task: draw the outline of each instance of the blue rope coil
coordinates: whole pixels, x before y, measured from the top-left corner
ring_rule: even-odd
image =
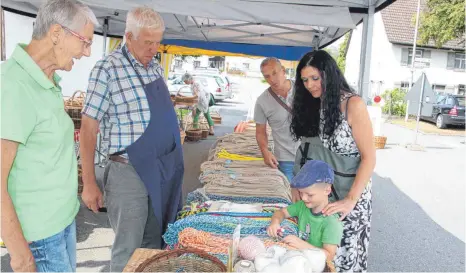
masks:
[[[205,202],[209,200],[215,201],[222,200],[228,201],[236,203],[248,204],[259,203],[267,203],[271,204],[275,203],[292,204],[289,200],[281,198],[269,197],[249,197],[229,196],[225,196],[209,194],[206,194],[207,198],[202,194],[197,191],[192,192],[188,193],[186,203],[186,205],[191,205],[191,203],[201,203]]]
[[[198,230],[212,233],[214,235],[234,234],[233,233],[238,224],[241,224],[241,235],[243,236],[254,235],[258,237],[267,238],[268,236],[266,230],[270,224],[271,214],[269,213],[240,214],[236,213],[201,213],[199,214],[190,216],[179,220],[172,224],[169,224],[166,233],[162,236],[167,245],[172,246],[176,245],[178,242],[178,233],[187,228],[193,228]],[[286,220],[281,223],[281,225],[284,230],[283,235],[298,235],[298,226],[293,221]],[[268,219],[264,221],[263,217],[267,217]]]

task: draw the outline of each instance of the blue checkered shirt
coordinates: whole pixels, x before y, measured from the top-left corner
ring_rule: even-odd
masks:
[[[128,53],[130,60],[141,76],[145,84],[152,82],[160,78],[163,74],[163,70],[158,61],[154,58],[149,64],[147,69],[129,53],[128,48],[125,46],[113,52],[101,60],[97,62],[90,75],[85,104],[82,112],[83,114],[100,122],[100,128],[103,139],[103,144],[104,152],[111,154],[123,150],[134,142],[143,134],[149,123],[150,119],[150,113],[149,104],[142,85],[129,61],[125,57],[122,52],[123,50]]]

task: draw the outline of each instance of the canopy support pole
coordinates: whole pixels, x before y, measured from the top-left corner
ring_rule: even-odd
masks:
[[[109,17],[105,17],[104,19],[103,30],[103,57],[105,57],[107,52],[107,40],[109,24]]]
[[[3,8],[0,8],[0,24],[1,22],[0,31],[0,35],[1,39],[0,44],[0,60],[2,61],[6,60],[6,56],[5,39],[5,25],[4,16],[4,12]]]
[[[362,97],[364,101],[368,102],[370,83],[370,70],[372,49],[373,27],[374,23],[374,19],[375,5],[371,2],[368,8],[368,14],[364,16],[363,23],[362,41],[361,45],[360,60],[360,65],[358,85],[358,94]]]

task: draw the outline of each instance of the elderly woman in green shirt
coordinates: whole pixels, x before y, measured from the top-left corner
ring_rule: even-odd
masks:
[[[84,56],[90,57],[94,26],[98,24],[96,17],[89,8],[73,0],[49,0],[39,9],[35,23],[31,42],[27,45],[17,45],[11,57],[1,65],[1,149],[2,153],[1,168],[1,236],[11,257],[11,266],[14,271],[68,272],[76,270],[76,229],[75,218],[80,206],[77,196],[77,164],[73,139],[74,129],[72,121],[64,110],[64,104],[59,84],[60,78],[55,72],[59,70],[71,71],[74,61]]]

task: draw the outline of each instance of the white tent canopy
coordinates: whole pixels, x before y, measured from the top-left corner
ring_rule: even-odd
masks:
[[[292,58],[297,59],[305,52],[315,48],[322,48],[336,40],[366,18],[366,29],[371,35],[365,37],[369,43],[368,47],[363,45],[364,50],[370,52],[370,39],[366,38],[372,36],[372,14],[390,4],[394,0],[235,0],[87,0],[80,1],[92,8],[102,25],[95,32],[105,35],[120,37],[124,34],[126,15],[128,10],[138,6],[145,5],[153,8],[162,14],[166,25],[166,31],[164,37],[164,43],[263,56],[278,55],[275,51],[284,47],[288,48],[286,54],[296,53]],[[16,0],[3,0],[1,5],[7,10],[31,16],[35,15],[43,0],[20,1]],[[258,51],[265,54],[254,54]],[[361,59],[365,59],[365,55],[361,55]],[[254,50],[254,45],[260,46]]]

